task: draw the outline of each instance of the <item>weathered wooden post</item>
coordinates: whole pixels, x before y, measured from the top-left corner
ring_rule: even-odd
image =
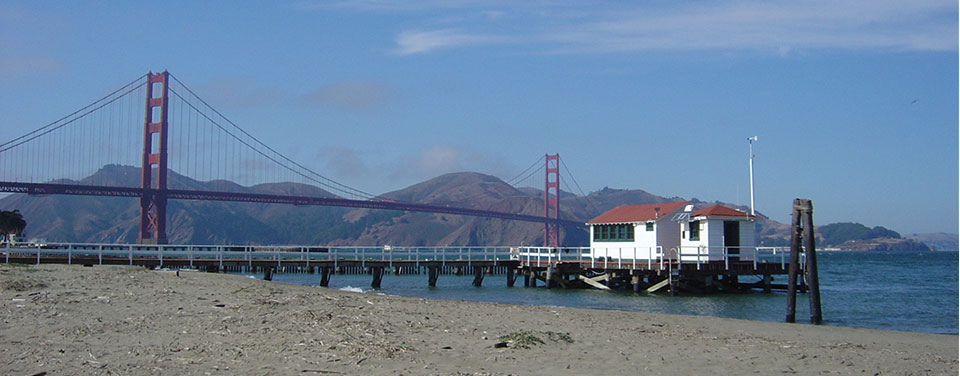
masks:
[[[428,283],[429,287],[436,287],[439,271],[439,266],[434,265],[430,265],[426,268],[428,268]]]
[[[545,273],[545,287],[548,289],[552,288],[553,284],[553,280],[554,268],[553,266],[548,266]]]
[[[811,323],[818,324],[822,322],[820,295],[816,257],[815,244],[814,228],[812,216],[812,202],[806,199],[801,201],[801,213],[803,225],[803,241],[806,252],[805,272],[810,304]]]
[[[374,288],[380,288],[381,286],[382,279],[384,272],[384,267],[380,266],[376,267],[372,267],[370,268],[372,276],[372,280],[371,287]]]
[[[792,217],[790,258],[788,269],[787,294],[787,304],[785,322],[791,323],[795,322],[797,279],[799,264],[799,254],[801,250],[800,241],[801,243],[801,222],[800,199],[795,199],[793,204]]]
[[[483,279],[484,279],[484,267],[480,266],[474,266],[473,269],[474,269],[474,273],[473,286],[477,287],[481,287]]]
[[[322,267],[321,270],[321,275],[320,286],[323,287],[328,287],[331,273],[331,268],[329,267]]]
[[[507,267],[506,269],[507,275],[507,279],[506,281],[507,287],[513,287],[516,279],[517,278],[515,269],[511,267]]]
[[[272,266],[268,266],[263,269],[264,271],[264,275],[263,279],[267,281],[272,281],[272,279],[274,272],[274,267]]]

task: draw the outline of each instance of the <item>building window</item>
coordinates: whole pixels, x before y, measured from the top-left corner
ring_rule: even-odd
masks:
[[[650,222],[646,223],[646,231],[654,231],[654,224],[653,222]]]
[[[593,239],[595,241],[634,241],[634,224],[618,224],[616,225],[593,225],[593,232],[594,234]]]
[[[694,241],[699,241],[700,239],[699,235],[700,229],[700,222],[698,221],[691,221],[693,222],[689,222],[690,230],[690,235],[689,240]]]

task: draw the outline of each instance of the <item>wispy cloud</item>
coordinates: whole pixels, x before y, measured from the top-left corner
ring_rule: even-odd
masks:
[[[334,1],[318,0],[305,0],[299,2],[294,5],[295,8],[308,10],[319,9],[347,9],[359,11],[392,12],[400,11],[407,12],[446,9],[482,8],[497,5],[509,4],[506,2],[475,0],[421,0],[417,1],[399,0],[340,0]]]
[[[616,14],[607,14],[585,23],[570,26],[545,37],[574,51],[585,52],[609,52],[651,50],[694,50],[717,49],[740,50],[747,49],[781,51],[798,48],[936,50],[956,50],[957,43],[956,3],[937,1],[898,2],[877,0],[846,2],[825,1],[748,3],[740,2],[717,3],[710,6],[696,6],[686,5],[664,9],[638,9]]]
[[[441,29],[443,30],[421,31],[406,31],[402,32],[397,36],[395,53],[401,55],[408,55],[428,52],[437,49],[474,45],[504,43],[509,39],[501,36],[470,34],[452,29]]]
[[[455,146],[447,144],[434,144],[423,148],[410,155],[393,158],[386,162],[370,163],[368,150],[361,151],[351,146],[332,146],[324,147],[313,155],[319,164],[318,171],[334,179],[370,192],[377,193],[402,188],[407,185],[448,173],[470,171],[494,175],[502,178],[516,174],[518,167],[500,156],[473,150],[469,147]]]
[[[28,76],[33,76],[60,72],[63,68],[63,64],[58,60],[52,58],[36,56],[7,56],[0,53],[0,81]]]
[[[372,174],[373,169],[365,163],[358,152],[352,148],[340,146],[330,146],[322,149],[317,153],[320,160],[325,161],[325,167],[324,171],[331,171],[335,176],[352,179],[363,178],[367,178]]]
[[[390,175],[391,178],[405,178],[422,179],[437,176],[446,173],[463,171],[463,158],[466,153],[463,149],[447,145],[435,145],[424,149],[413,157],[402,161],[395,167]]]
[[[799,49],[824,49],[953,51],[957,49],[957,3],[943,0],[921,0],[908,2],[891,0],[827,1],[780,1],[765,2],[724,1],[714,2],[645,2],[637,4],[594,2],[584,5],[562,2],[541,8],[522,5],[500,4],[485,9],[470,1],[448,4],[440,15],[475,15],[453,28],[435,28],[437,8],[432,8],[420,28],[404,30],[396,33],[394,53],[402,55],[419,54],[445,48],[462,48],[480,45],[520,45],[531,52],[604,53],[668,50],[681,51],[716,50],[754,50],[784,53]],[[349,1],[353,10],[377,9],[381,11],[400,10],[408,13],[427,9],[401,6],[396,1]]]
[[[335,82],[318,88],[304,94],[296,93],[277,87],[263,86],[259,85],[249,78],[240,76],[218,78],[200,86],[197,91],[209,96],[215,105],[239,108],[250,107],[268,107],[291,103],[308,108],[320,108],[344,111],[359,111],[374,110],[384,107],[395,95],[395,90],[387,84],[374,81],[352,80]]]
[[[0,7],[0,80],[5,80],[59,73],[64,69],[64,61],[55,54],[55,47],[63,46],[56,34],[65,32],[65,21],[56,17],[42,15],[15,5],[3,3]],[[37,28],[38,24],[46,27]]]
[[[197,87],[198,92],[203,93],[211,98],[216,105],[220,105],[239,108],[248,107],[270,106],[288,101],[292,96],[275,87],[265,87],[259,86],[249,78],[240,76],[231,76],[229,77],[220,77]]]
[[[393,95],[392,88],[382,83],[367,81],[343,81],[320,88],[300,99],[302,103],[312,106],[319,106],[351,111],[377,109],[383,107]]]

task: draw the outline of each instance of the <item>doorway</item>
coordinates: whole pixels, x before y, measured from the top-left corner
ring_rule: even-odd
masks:
[[[740,259],[740,240],[740,221],[724,221],[723,230],[724,247],[727,249],[727,253],[730,261],[739,261]]]

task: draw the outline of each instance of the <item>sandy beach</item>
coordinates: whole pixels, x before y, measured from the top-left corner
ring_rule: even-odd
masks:
[[[706,374],[956,375],[958,371],[958,336],[643,313],[401,298],[269,282],[240,276],[194,272],[152,271],[137,267],[44,265],[40,266],[0,265],[0,373],[8,375],[84,375],[88,374],[119,375],[275,375],[400,374],[404,375],[651,374],[673,375]]]

